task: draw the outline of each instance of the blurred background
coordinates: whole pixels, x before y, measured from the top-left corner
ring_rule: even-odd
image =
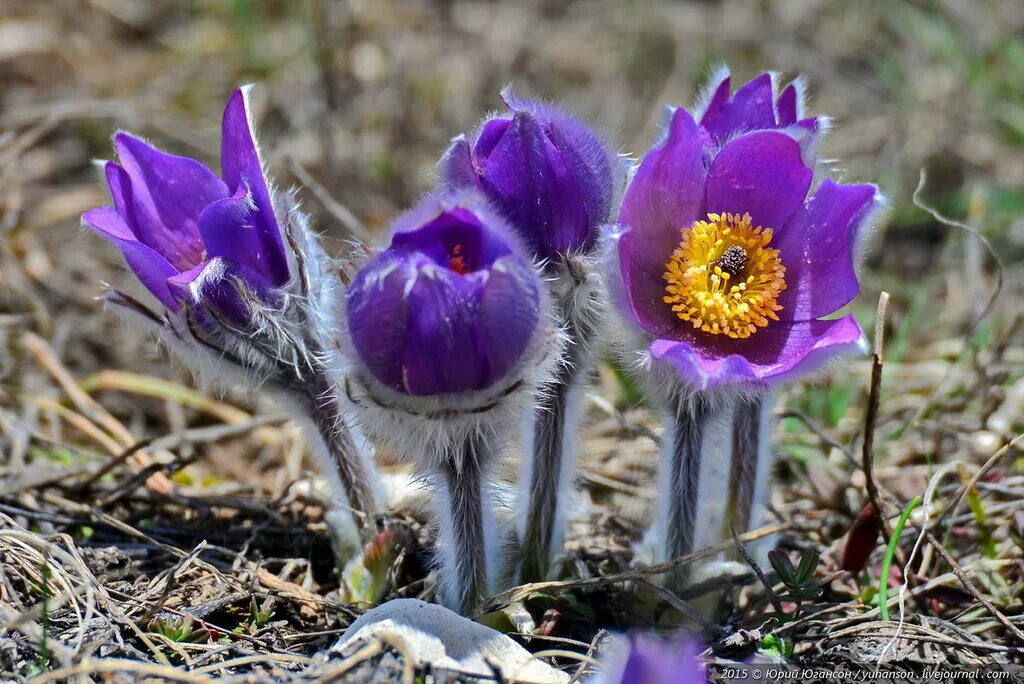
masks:
[[[0,0],[0,402],[23,416],[47,411],[18,398],[56,395],[53,373],[41,373],[38,355],[30,360],[20,342],[24,330],[47,339],[56,357],[138,435],[203,420],[202,397],[185,399],[137,379],[129,392],[105,371],[131,371],[192,386],[189,376],[165,357],[145,334],[100,311],[102,283],[128,281],[113,248],[79,228],[79,213],[106,201],[91,160],[110,157],[112,131],[126,128],[175,153],[194,156],[217,169],[220,112],[232,87],[255,82],[255,112],[266,160],[280,187],[296,185],[332,253],[344,251],[355,224],[375,233],[434,183],[434,164],[452,136],[469,129],[499,104],[498,91],[510,82],[521,95],[557,100],[592,120],[624,154],[640,155],[657,131],[663,104],[690,105],[708,69],[725,61],[740,83],[766,69],[808,78],[811,111],[831,115],[835,125],[824,146],[845,181],[877,181],[892,202],[872,239],[861,299],[853,306],[869,330],[879,291],[891,291],[888,387],[915,394],[903,403],[886,403],[883,419],[920,417],[961,356],[963,334],[995,334],[1004,351],[1020,328],[1020,256],[1024,251],[1024,17],[1019,0],[732,1],[527,0],[488,2],[461,0],[262,1],[248,0]],[[824,385],[795,390],[789,404],[853,440],[866,375],[858,365]],[[945,448],[968,450],[994,408],[981,408],[968,433],[945,424],[884,448],[909,461]],[[997,262],[968,231],[941,223],[910,201],[923,169],[929,174],[921,199],[989,238],[1005,267],[999,313],[974,327],[999,279]],[[253,458],[200,463],[223,481],[254,482]],[[1008,396],[999,386],[1021,374],[1013,364],[998,378],[980,383]],[[637,397],[613,385],[611,399],[623,407]],[[277,487],[297,474],[273,475]],[[811,458],[791,443],[791,454]]]

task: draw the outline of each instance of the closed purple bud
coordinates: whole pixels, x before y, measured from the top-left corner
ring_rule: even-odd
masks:
[[[502,212],[536,256],[553,259],[559,253],[588,252],[597,242],[600,227],[608,221],[613,197],[612,160],[607,148],[597,134],[581,121],[562,110],[545,104],[518,99],[507,88],[501,95],[509,111],[487,120],[470,140],[462,135],[454,141],[441,163],[442,181],[451,187],[477,189]]]
[[[235,90],[229,99],[222,119],[221,176],[196,160],[166,153],[125,132],[113,136],[119,162],[105,162],[104,170],[114,204],[83,213],[82,222],[117,245],[137,277],[164,306],[177,313],[184,305],[202,304],[234,321],[245,321],[247,305],[240,289],[264,303],[275,303],[274,290],[286,284],[289,278],[288,260],[248,114],[245,88]]]
[[[538,334],[541,317],[541,282],[535,269],[517,245],[515,237],[500,218],[466,195],[442,200],[429,197],[399,220],[390,246],[360,270],[347,292],[346,311],[348,328],[357,357],[377,381],[404,395],[431,396],[473,392],[495,387],[520,367]]]

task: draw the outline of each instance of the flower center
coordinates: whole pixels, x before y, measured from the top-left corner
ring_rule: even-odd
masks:
[[[462,244],[456,244],[452,250],[452,254],[449,259],[449,269],[463,275],[469,272],[465,258],[462,254]]]
[[[664,276],[667,295],[663,298],[681,320],[691,322],[694,327],[708,333],[726,335],[731,338],[746,338],[779,317],[775,314],[783,308],[776,301],[786,286],[779,250],[767,247],[773,236],[773,230],[751,225],[750,214],[727,214],[708,214],[707,220],[697,220],[691,227],[682,230],[682,240],[667,262]]]

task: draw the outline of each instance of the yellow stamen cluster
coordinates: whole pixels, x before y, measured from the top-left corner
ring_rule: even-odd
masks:
[[[680,319],[691,322],[694,327],[708,333],[726,335],[732,338],[746,338],[773,320],[779,320],[776,314],[783,307],[776,300],[786,286],[779,250],[767,247],[773,237],[772,229],[751,226],[751,215],[708,214],[708,220],[698,220],[690,227],[682,230],[682,240],[669,259],[663,276],[667,283],[665,300]]]

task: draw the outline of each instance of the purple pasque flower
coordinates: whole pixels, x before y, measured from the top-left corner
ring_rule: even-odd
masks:
[[[114,205],[96,208],[82,214],[83,223],[118,246],[130,268],[144,285],[167,308],[176,313],[186,306],[200,302],[233,320],[245,320],[246,305],[238,285],[265,303],[273,302],[273,291],[288,283],[289,266],[268,183],[264,173],[248,113],[246,87],[233,91],[223,113],[220,177],[196,159],[165,153],[129,133],[119,132],[113,138],[119,162],[108,161],[103,166]]]
[[[495,388],[524,362],[536,341],[541,317],[541,280],[508,225],[473,194],[459,193],[444,197],[428,197],[397,221],[389,247],[360,270],[347,292],[346,311],[347,324],[356,355],[375,380],[387,388],[404,395],[431,396],[469,393]]]
[[[613,199],[612,156],[598,135],[579,119],[556,107],[515,97],[507,87],[500,95],[509,112],[495,115],[484,122],[470,139],[458,136],[440,163],[442,181],[451,187],[477,189],[502,212],[533,253],[541,258],[552,259],[559,254],[589,251],[597,242],[600,227],[608,221]]]
[[[821,116],[805,117],[804,112],[804,83],[798,79],[790,83],[779,91],[776,76],[768,72],[763,73],[744,84],[736,92],[731,94],[731,77],[728,70],[723,67],[714,72],[704,89],[704,93],[694,110],[694,117],[715,144],[720,145],[740,134],[757,130],[785,129],[805,147],[809,147],[826,128],[826,120]]]
[[[827,179],[812,191],[813,170],[803,160],[799,142],[782,130],[758,130],[738,135],[721,145],[683,109],[674,109],[663,142],[644,155],[624,196],[619,221],[623,228],[616,241],[624,309],[646,336],[651,357],[671,367],[686,384],[699,390],[734,383],[769,385],[813,369],[830,357],[862,346],[862,331],[852,316],[825,319],[857,296],[860,288],[853,261],[856,235],[880,199],[875,185],[841,185]]]
[[[627,636],[619,653],[606,664],[606,669],[592,680],[590,684],[702,684],[708,680],[698,660],[700,649],[696,641],[686,638],[663,639],[651,634],[639,633]]]

